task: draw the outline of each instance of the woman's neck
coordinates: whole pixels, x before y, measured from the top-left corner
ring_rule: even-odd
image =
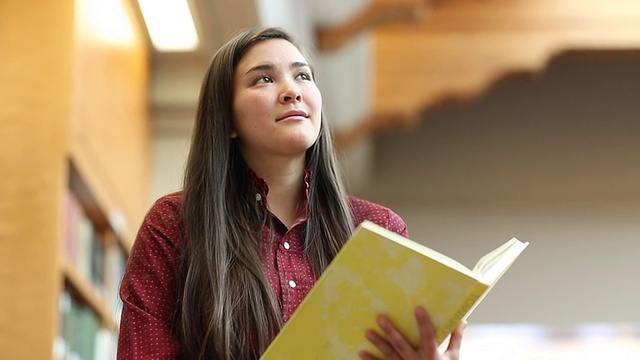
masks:
[[[260,161],[247,161],[250,168],[261,178],[265,180],[269,187],[269,192],[267,195],[267,202],[270,211],[274,214],[289,228],[293,225],[299,214],[305,200],[304,193],[305,159],[301,158],[276,161],[273,159],[267,162],[265,158]]]

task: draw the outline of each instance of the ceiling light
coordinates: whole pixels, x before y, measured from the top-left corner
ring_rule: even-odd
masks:
[[[187,0],[138,0],[139,5],[150,37],[154,47],[159,51],[167,52],[178,51],[191,51],[197,48],[199,42],[193,19]]]
[[[134,40],[134,32],[132,26],[132,21],[121,0],[81,0],[76,2],[76,15],[79,26],[83,29],[89,30],[91,35],[95,36],[102,41],[109,43],[115,46],[131,44]],[[83,30],[82,35],[87,34]]]

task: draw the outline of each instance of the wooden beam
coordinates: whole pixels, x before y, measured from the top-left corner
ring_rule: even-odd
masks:
[[[388,112],[380,111],[371,113],[365,116],[353,126],[342,131],[334,133],[334,143],[337,149],[345,149],[372,134],[388,131],[392,129],[396,130],[402,128],[409,128],[416,125],[417,122],[415,120],[419,114],[415,113],[410,110],[405,111],[401,110],[393,110]]]
[[[340,24],[329,26],[319,26],[316,30],[316,40],[318,49],[322,51],[329,51],[337,49],[362,32],[377,25],[386,24],[396,22],[416,22],[422,19],[426,13],[428,1],[418,0],[407,0],[403,1],[374,1],[364,7],[364,9],[357,13],[347,20]]]
[[[429,16],[420,22],[387,24],[376,28],[374,37],[375,81],[371,114],[361,120],[370,124],[358,124],[336,137],[343,148],[351,142],[387,129],[404,128],[419,120],[420,116],[405,118],[388,114],[420,114],[450,99],[472,99],[487,91],[492,85],[511,74],[535,74],[544,71],[552,58],[568,51],[586,52],[640,50],[640,2],[633,0],[612,0],[605,2],[594,0],[574,1],[552,0],[487,0],[480,2],[476,0],[453,0],[439,3],[432,8]]]

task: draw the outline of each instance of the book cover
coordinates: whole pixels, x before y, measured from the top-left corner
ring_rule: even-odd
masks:
[[[461,321],[466,318],[527,245],[514,238],[481,259],[477,264],[475,272],[446,256],[370,222],[364,222],[357,229],[319,279],[316,284],[262,356],[262,360],[273,360],[299,359],[303,354],[306,359],[339,359],[355,357],[361,349],[379,355],[376,349],[365,337],[365,331],[370,328],[377,329],[376,318],[379,314],[386,314],[413,345],[419,344],[419,334],[413,310],[420,304],[427,309],[436,330],[437,341],[441,344]]]

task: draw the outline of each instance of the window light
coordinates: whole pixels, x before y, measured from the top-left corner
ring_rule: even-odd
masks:
[[[159,51],[169,52],[174,51],[190,51],[196,49],[199,42],[193,19],[187,0],[138,0],[139,5],[151,39],[154,47]]]

